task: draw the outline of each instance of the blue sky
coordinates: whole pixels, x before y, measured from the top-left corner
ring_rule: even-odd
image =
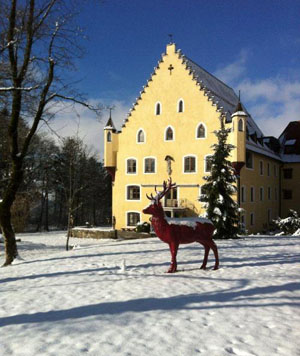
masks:
[[[237,90],[241,89],[243,103],[266,135],[278,136],[289,121],[300,120],[300,0],[172,0],[107,0],[98,5],[93,0],[81,7],[78,23],[85,29],[88,39],[84,44],[86,51],[85,57],[78,62],[78,71],[75,75],[81,79],[80,87],[91,100],[99,100],[108,105],[114,104],[116,108],[112,116],[118,127],[156,65],[169,40],[168,34],[172,33],[174,41],[184,54]],[[104,126],[93,121],[91,114],[82,109],[78,109],[81,116],[80,125],[86,141],[93,144],[97,151],[102,151],[101,137],[97,134]],[[68,125],[62,126],[64,118],[61,117],[62,134],[68,134]],[[103,124],[107,119],[107,113],[103,114]]]

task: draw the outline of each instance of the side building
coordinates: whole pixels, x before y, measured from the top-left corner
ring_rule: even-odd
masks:
[[[110,116],[104,130],[104,163],[113,180],[113,204],[112,208],[116,229],[133,228],[138,222],[148,221],[149,216],[143,215],[142,210],[148,203],[146,195],[154,192],[155,186],[159,188],[170,175],[177,186],[163,201],[164,209],[167,215],[172,217],[200,215],[204,213],[203,205],[199,200],[202,186],[205,182],[202,177],[210,173],[211,145],[217,142],[214,130],[220,129],[220,118],[225,119],[226,127],[231,129],[228,141],[235,146],[231,158],[232,163],[239,175],[239,191],[235,198],[244,210],[240,218],[249,232],[256,232],[268,229],[271,220],[279,215],[285,216],[290,208],[298,209],[296,202],[298,198],[297,179],[299,184],[300,163],[299,136],[300,129],[297,121],[291,129],[286,129],[279,138],[265,137],[232,88],[209,73],[177,50],[174,43],[170,43],[130,111],[122,127],[122,131],[117,131]],[[292,178],[285,184],[285,174],[292,168]],[[293,147],[294,151],[285,151],[288,146]],[[296,131],[299,135],[292,139]]]

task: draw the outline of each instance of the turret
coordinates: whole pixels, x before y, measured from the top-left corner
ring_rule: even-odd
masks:
[[[116,156],[118,149],[118,133],[116,129],[112,120],[111,115],[110,116],[107,123],[104,128],[104,166],[108,171],[111,174],[113,181],[116,167]]]
[[[238,103],[231,117],[232,121],[231,144],[235,146],[234,150],[233,150],[231,155],[232,157],[232,161],[233,165],[236,170],[238,175],[239,175],[241,169],[245,163],[246,157],[246,135],[247,115],[244,110],[241,103],[239,98]]]

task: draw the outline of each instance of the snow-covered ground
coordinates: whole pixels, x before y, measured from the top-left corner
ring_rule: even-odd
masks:
[[[208,271],[199,270],[204,250],[197,244],[181,246],[178,253],[179,272],[175,274],[166,274],[170,258],[168,246],[156,238],[126,241],[77,239],[71,239],[70,243],[77,246],[71,251],[64,251],[65,233],[50,233],[46,234],[20,234],[19,251],[23,260],[16,261],[13,266],[0,269],[0,355],[56,355],[70,356],[83,355],[128,355],[187,356],[194,355],[217,356],[235,355],[244,356],[300,356],[300,280],[300,237],[251,237],[238,240],[217,241],[220,257],[220,270],[213,271],[214,258],[210,254]],[[3,244],[1,244],[0,263],[4,263]]]

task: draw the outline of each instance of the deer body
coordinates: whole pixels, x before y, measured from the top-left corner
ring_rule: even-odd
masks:
[[[176,185],[172,184],[170,179],[169,182],[169,187],[165,181],[164,184],[164,191],[158,194],[155,198],[151,195],[151,198],[147,197],[153,202],[149,206],[144,209],[143,213],[152,215],[152,225],[156,234],[161,240],[169,245],[172,259],[171,258],[171,263],[168,273],[174,273],[177,269],[177,262],[176,258],[179,245],[197,242],[203,245],[205,249],[204,257],[201,269],[205,269],[207,262],[210,249],[213,250],[215,257],[215,263],[214,270],[218,269],[219,263],[217,246],[212,239],[212,235],[215,228],[209,220],[205,219],[170,219],[166,218],[161,204],[159,200],[171,189]]]

